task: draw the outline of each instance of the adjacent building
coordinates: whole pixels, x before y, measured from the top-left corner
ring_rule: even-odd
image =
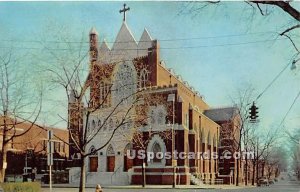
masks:
[[[31,122],[26,120],[18,119],[6,118],[6,125],[9,126],[10,131],[6,133],[6,140],[10,138],[14,135],[21,135],[16,137],[14,136],[6,146],[7,158],[6,181],[15,181],[23,177],[26,178],[32,178],[32,172],[34,175],[35,179],[41,179],[46,175],[48,175],[49,168],[47,164],[47,145],[48,141],[47,130],[51,129],[55,136],[53,139],[54,152],[53,167],[52,165],[54,175],[61,174],[66,171],[68,164],[69,147],[66,143],[68,140],[68,131],[61,129],[44,127]],[[0,119],[0,129],[3,130],[4,125],[3,118],[2,116]],[[3,134],[2,130],[0,133],[0,139],[1,149],[2,151]],[[64,173],[65,181],[66,183],[68,180],[67,173]],[[57,182],[61,182],[57,177]]]

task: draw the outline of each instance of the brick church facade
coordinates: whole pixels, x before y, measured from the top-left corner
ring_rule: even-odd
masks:
[[[87,172],[87,184],[117,185],[142,184],[145,178],[147,184],[172,184],[174,176],[174,166],[176,184],[185,185],[207,183],[214,183],[219,177],[220,163],[213,159],[191,158],[185,157],[175,160],[163,158],[154,158],[148,161],[146,156],[143,160],[137,157],[129,158],[127,151],[137,151],[142,150],[156,154],[175,151],[179,153],[200,152],[218,152],[220,144],[220,133],[223,129],[221,123],[209,116],[211,108],[203,99],[199,93],[171,69],[166,67],[166,65],[160,56],[160,46],[159,41],[152,38],[146,29],[144,31],[139,41],[136,41],[127,24],[124,20],[112,48],[110,48],[105,41],[99,42],[99,35],[95,28],[92,28],[89,35],[90,39],[90,61],[89,74],[86,84],[91,102],[87,108],[82,104],[70,103],[70,114],[76,113],[76,111],[90,108],[94,109],[89,120],[88,131],[99,130],[87,147],[91,151],[109,142],[103,149],[86,158]],[[79,180],[79,168],[74,167],[70,171],[70,182],[76,184]],[[120,105],[120,113],[113,115],[108,115]],[[84,116],[82,120],[73,123],[73,126],[83,126]],[[128,114],[125,124],[124,119],[124,111],[129,112],[128,108],[133,108]],[[70,148],[71,157],[77,152]],[[135,95],[133,100],[130,95]],[[113,138],[109,139],[112,134]]]

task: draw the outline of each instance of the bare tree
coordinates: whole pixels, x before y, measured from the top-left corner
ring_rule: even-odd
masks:
[[[262,160],[264,155],[266,157],[271,148],[275,143],[277,137],[277,133],[278,129],[275,131],[269,130],[264,134],[262,129],[260,129],[259,121],[250,122],[249,113],[249,109],[255,99],[254,98],[254,89],[250,86],[245,86],[246,88],[237,91],[237,96],[232,98],[232,101],[238,109],[238,115],[239,119],[235,125],[235,127],[231,133],[230,137],[234,139],[234,144],[230,145],[234,151],[239,151],[240,153],[245,150],[246,154],[249,152],[254,152],[254,159],[248,159],[247,154],[245,157],[245,184],[248,185],[248,172],[250,167],[249,161],[252,162],[252,185],[254,185],[255,171],[257,172],[256,168],[258,163]],[[239,183],[239,171],[241,166],[239,160],[237,160],[237,170],[236,185],[240,184]]]
[[[268,179],[271,179],[271,177],[273,174],[276,178],[278,175],[280,170],[282,170],[286,168],[287,166],[287,157],[286,153],[284,149],[278,146],[273,146],[269,148],[263,156],[263,164],[262,169],[263,171],[266,167],[266,175]]]
[[[237,151],[241,153],[244,149],[246,153],[250,151],[248,147],[249,143],[249,133],[250,133],[253,126],[249,121],[249,107],[253,100],[253,95],[254,89],[250,86],[246,86],[246,88],[238,90],[237,91],[236,96],[231,98],[232,101],[234,105],[238,110],[237,111],[238,115],[238,119],[235,120],[236,122],[233,130],[231,130],[232,134],[231,137],[233,138],[234,144],[230,145],[232,146],[234,151]],[[238,159],[237,160],[237,168],[236,185],[239,185],[239,174],[242,162]],[[248,183],[248,173],[247,175],[248,169],[248,159],[247,155],[245,158],[246,166],[245,184],[247,185]]]
[[[281,11],[287,14],[291,18],[288,25],[283,26],[285,29],[277,33],[277,37],[284,37],[289,40],[291,44],[294,49],[295,53],[292,57],[293,62],[291,63],[294,65],[300,61],[300,51],[299,46],[297,43],[297,34],[292,32],[300,29],[300,12],[296,5],[297,1],[282,1],[243,1],[248,5],[251,10],[250,18],[246,20],[252,20],[257,11],[264,17],[272,17],[272,12],[277,11]],[[216,1],[194,1],[190,2],[185,2],[182,7],[178,14],[183,16],[184,14],[191,15],[194,19],[198,15],[205,9],[209,7],[217,9],[219,8],[221,9],[225,8],[220,5],[226,5],[226,2]],[[247,22],[249,21],[244,21]]]
[[[286,132],[288,136],[289,140],[289,147],[292,154],[292,169],[297,173],[298,179],[299,181],[300,179],[300,129],[298,128],[291,133],[287,132]]]
[[[25,70],[20,71],[16,70],[21,66],[17,66],[23,58],[24,60],[24,56],[20,56],[15,53],[13,49],[8,49],[1,53],[0,58],[0,125],[2,141],[1,145],[0,174],[0,182],[3,182],[5,177],[5,172],[7,165],[7,153],[13,143],[13,140],[19,137],[26,135],[31,129],[34,125],[38,119],[41,109],[42,104],[41,99],[42,94],[37,92],[34,94],[35,89],[33,83],[29,81],[28,77],[29,77]],[[29,122],[27,127],[23,129],[19,129],[17,126],[25,122]],[[31,90],[27,90],[28,87]]]
[[[84,192],[86,181],[86,161],[87,157],[96,153],[106,147],[113,139],[116,135],[120,135],[129,140],[138,134],[137,128],[145,119],[136,111],[139,105],[148,101],[143,98],[143,89],[138,89],[138,82],[121,79],[115,80],[123,73],[128,73],[127,69],[119,69],[121,74],[114,74],[113,69],[119,66],[125,66],[129,62],[135,63],[140,62],[138,59],[131,61],[121,60],[108,64],[102,65],[98,63],[100,55],[95,59],[96,52],[91,47],[87,47],[85,42],[89,42],[83,38],[72,45],[73,40],[70,35],[62,35],[58,37],[59,45],[46,44],[48,43],[41,40],[41,44],[46,51],[42,56],[49,59],[43,61],[40,69],[50,82],[50,89],[63,90],[62,96],[66,99],[61,99],[60,103],[69,105],[66,116],[59,114],[58,115],[67,125],[70,141],[61,140],[80,154],[79,158],[80,170],[81,168],[79,192]],[[106,135],[101,137],[101,146],[95,146],[91,151],[89,147],[95,138],[99,138],[101,131],[106,131]],[[101,114],[101,121],[94,121],[95,113]],[[98,46],[98,41],[92,42],[90,46]]]

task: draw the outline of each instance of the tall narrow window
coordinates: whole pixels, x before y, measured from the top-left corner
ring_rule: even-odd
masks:
[[[111,118],[109,121],[109,130],[114,130],[115,129],[113,120]]]
[[[89,159],[89,172],[97,172],[98,166],[98,157],[96,151],[95,153],[95,148],[93,145],[90,149],[91,156],[90,154]]]
[[[157,153],[161,153],[162,151],[160,146],[156,141],[153,145],[152,150],[154,154],[153,162],[156,163],[161,163],[162,158],[161,160],[161,158],[156,158],[158,157]]]
[[[92,126],[90,131],[92,132],[95,131],[96,127],[96,123],[94,119],[92,122]]]
[[[108,103],[109,105],[110,95],[110,86],[109,84],[102,81],[100,83],[100,103],[101,107],[106,106]]]
[[[146,87],[147,85],[148,77],[149,75],[147,74],[149,74],[147,70],[146,69],[142,69],[140,73],[140,77],[139,81],[140,83],[140,88]]]
[[[158,125],[161,125],[165,123],[164,120],[165,122],[165,117],[163,111],[161,110],[158,111],[157,121]]]
[[[102,126],[100,118],[98,121],[98,128],[99,130],[102,129]]]
[[[155,115],[154,110],[151,110],[150,118],[151,124],[155,124]]]
[[[107,172],[114,172],[115,166],[115,153],[113,148],[111,144],[110,144],[107,149]]]
[[[189,117],[187,113],[185,115],[185,124],[188,128],[189,124]]]
[[[132,168],[133,164],[133,159],[132,159],[127,156],[128,150],[130,153],[128,154],[130,154],[132,149],[132,145],[131,144],[127,144],[124,150],[124,162],[123,171],[125,172]]]

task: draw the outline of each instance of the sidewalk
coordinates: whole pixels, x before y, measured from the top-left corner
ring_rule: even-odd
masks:
[[[199,185],[201,186],[193,185],[178,185],[177,184],[176,189],[239,189],[252,188],[257,186],[247,186],[241,185],[243,186],[227,185]],[[146,185],[144,188],[140,185],[127,185],[123,186],[102,186],[102,188],[113,189],[170,189],[173,187],[170,185]],[[53,188],[76,188],[79,186],[76,184],[52,184]],[[42,188],[49,188],[49,184],[42,184]],[[95,185],[88,185],[87,183],[86,188],[95,188]]]

